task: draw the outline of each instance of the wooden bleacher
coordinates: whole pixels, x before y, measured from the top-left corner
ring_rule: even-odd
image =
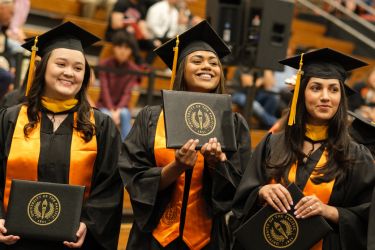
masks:
[[[104,21],[93,19],[82,17],[75,15],[68,15],[64,17],[63,22],[70,21],[83,28],[102,39],[106,38],[105,37],[105,33],[107,28],[108,22]]]
[[[30,3],[30,8],[34,10],[38,10],[47,14],[47,13],[51,15],[56,17],[58,16],[63,17],[67,15],[73,15],[78,16],[80,15],[81,5],[79,1],[80,0],[31,0]]]

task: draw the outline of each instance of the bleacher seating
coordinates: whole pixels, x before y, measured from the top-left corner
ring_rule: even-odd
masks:
[[[107,24],[108,25],[106,21],[97,20],[78,16],[74,15],[68,15],[64,17],[63,22],[70,21],[83,28],[87,30],[97,36],[103,40],[105,37],[105,32],[107,28]]]

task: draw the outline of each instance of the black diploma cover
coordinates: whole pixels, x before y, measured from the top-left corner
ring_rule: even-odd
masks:
[[[72,185],[42,182],[18,180],[13,180],[12,182],[5,227],[8,235],[17,235],[22,238],[46,240],[61,241],[68,241],[75,242],[77,238],[76,233],[79,227],[84,191],[85,187]]]
[[[267,205],[261,209],[244,223],[243,225],[234,232],[236,238],[241,244],[244,249],[248,250],[253,249],[272,250],[277,249],[300,250],[309,249],[333,229],[330,226],[322,216],[316,216],[305,219],[297,219],[294,215],[294,210],[293,206],[287,214],[276,212],[271,206]],[[293,203],[297,204],[300,199],[303,198],[303,193],[293,182],[287,187],[293,199]]]
[[[200,149],[210,138],[216,137],[220,143],[223,151],[235,151],[237,148],[235,137],[233,116],[231,108],[231,99],[230,95],[222,94],[202,93],[183,91],[162,90],[166,137],[167,148],[180,148],[190,139],[199,139],[199,143],[196,149]]]

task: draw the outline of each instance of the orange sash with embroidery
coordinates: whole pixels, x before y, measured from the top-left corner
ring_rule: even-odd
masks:
[[[40,150],[40,124],[39,122],[31,132],[28,138],[25,138],[24,133],[24,126],[28,123],[27,110],[27,106],[22,106],[19,113],[15,127],[9,154],[7,162],[5,186],[3,203],[5,209],[7,209],[12,179],[20,179],[37,181],[38,165]],[[90,191],[93,169],[97,153],[97,145],[96,136],[93,136],[91,140],[87,143],[80,137],[80,133],[74,129],[73,130],[71,146],[69,178],[69,184],[76,185],[81,185],[86,187],[85,192],[85,198],[88,198]],[[90,122],[95,123],[94,115],[91,111]],[[77,113],[74,113],[74,122],[77,118]]]
[[[182,239],[191,250],[201,249],[209,243],[210,239],[212,224],[212,220],[207,213],[207,206],[203,196],[203,179],[204,159],[203,155],[198,152],[198,158],[193,170],[190,189],[187,204],[185,221]],[[157,226],[153,231],[153,237],[164,247],[165,247],[177,238],[179,237],[180,218],[182,205],[185,180],[185,174],[183,174],[176,180],[176,187],[173,192],[172,197]],[[158,167],[164,167],[175,159],[175,149],[166,149],[166,142],[164,121],[163,110],[159,117],[156,130],[154,149],[155,160]]]
[[[318,172],[316,170],[320,168],[326,164],[327,160],[327,156],[328,152],[325,150],[322,155],[314,169],[312,173],[310,178],[309,178],[303,191],[304,195],[307,196],[314,195],[318,197],[324,204],[328,204],[332,191],[335,181],[335,179],[329,182],[325,182],[318,184],[314,184],[311,180],[311,178],[318,176],[316,172]],[[291,167],[290,171],[288,175],[288,178],[290,182],[295,182],[297,169],[297,165],[295,162]],[[323,240],[321,240],[310,249],[312,250],[322,250],[323,244]]]

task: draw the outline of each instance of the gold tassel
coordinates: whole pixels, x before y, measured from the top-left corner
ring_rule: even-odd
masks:
[[[301,56],[299,65],[299,69],[297,73],[296,81],[294,90],[293,97],[290,110],[288,122],[288,125],[291,126],[295,124],[296,114],[296,108],[298,97],[299,91],[302,72],[303,61],[303,57],[304,53],[302,53]]]
[[[37,50],[38,52],[38,47],[36,46],[38,42],[38,36],[36,36],[34,40],[34,44],[31,49],[32,51],[29,66],[28,78],[27,80],[26,93],[25,95],[27,96],[30,90],[32,82],[33,82],[34,77],[35,59]]]
[[[176,39],[176,45],[173,49],[174,53],[173,63],[172,70],[171,79],[169,89],[173,89],[174,82],[176,74],[177,63],[179,48],[179,37],[177,34]]]

